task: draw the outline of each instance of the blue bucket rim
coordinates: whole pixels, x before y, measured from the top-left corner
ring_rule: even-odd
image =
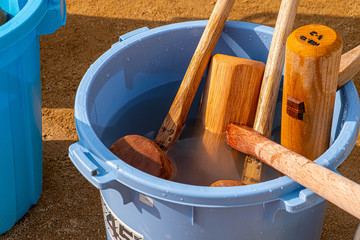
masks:
[[[204,28],[208,20],[202,20],[177,23],[163,26],[143,32],[124,41],[116,43],[93,63],[84,76],[78,88],[75,101],[75,121],[78,134],[80,139],[79,143],[83,146],[91,146],[91,149],[87,149],[91,154],[102,160],[97,162],[100,166],[113,176],[115,180],[140,193],[169,202],[179,203],[184,205],[221,207],[228,206],[250,205],[267,202],[283,198],[285,196],[305,188],[288,177],[284,176],[268,181],[252,185],[233,187],[216,188],[204,186],[198,186],[174,182],[158,178],[145,173],[130,166],[115,156],[100,140],[91,127],[87,111],[87,93],[91,87],[92,81],[102,66],[106,64],[113,55],[120,51],[137,43],[140,39],[144,40],[157,34],[169,31],[199,27]],[[340,133],[329,149],[314,162],[333,170],[345,159],[352,149],[356,141],[359,127],[359,98],[355,87],[352,80],[339,91],[346,100],[346,115]],[[228,21],[224,27],[248,29],[272,34],[274,29],[271,27],[252,23],[236,21]],[[328,159],[337,159],[337,161],[331,161]],[[81,122],[84,124],[77,124]]]
[[[28,33],[34,30],[38,25],[46,14],[48,5],[48,0],[29,0],[19,12],[12,18],[0,27],[0,52],[8,48],[24,38],[27,37]]]

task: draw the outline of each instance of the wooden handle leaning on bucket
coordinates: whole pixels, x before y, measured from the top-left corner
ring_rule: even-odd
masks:
[[[360,185],[300,155],[264,137],[259,133],[249,127],[244,125],[228,124],[226,140],[229,146],[239,151],[253,156],[276,169],[291,178],[295,181],[318,194],[349,213],[360,219]]]
[[[187,114],[189,110],[194,97],[207,66],[210,58],[222,31],[235,0],[218,0],[211,15],[200,40],[180,87],[169,111],[159,131],[155,141],[164,152],[168,152],[179,136],[185,122]]]
[[[292,31],[297,9],[300,0],[282,0],[274,32],[266,65],[260,93],[254,125],[254,128],[265,136],[270,138],[272,125],[276,104],[285,57],[285,44],[288,36]],[[251,157],[247,156],[244,163],[244,169],[242,178],[242,182],[246,184],[252,184],[260,182],[261,172],[262,167],[261,162],[257,161]]]
[[[352,77],[360,71],[360,45],[358,45],[358,46],[347,52],[343,54],[342,54],[341,58],[339,75],[338,80],[338,84],[337,89],[339,89],[345,85]]]

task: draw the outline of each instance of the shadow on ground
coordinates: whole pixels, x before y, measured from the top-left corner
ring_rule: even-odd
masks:
[[[53,34],[41,37],[41,55],[42,77],[42,94],[43,106],[49,108],[73,108],[75,97],[77,87],[86,71],[93,62],[116,42],[117,42],[120,36],[126,33],[145,26],[153,28],[173,23],[188,21],[201,20],[193,18],[174,18],[170,21],[156,21],[125,19],[111,18],[92,17],[80,15],[69,15],[67,21],[66,26],[61,28]],[[316,23],[326,25],[334,29],[342,36],[344,44],[344,52],[360,44],[360,18],[352,18],[317,15],[309,15],[299,14],[296,19],[295,28],[303,25]],[[249,15],[245,17],[231,20],[251,22],[270,26],[274,26],[276,21],[277,13],[266,13]]]

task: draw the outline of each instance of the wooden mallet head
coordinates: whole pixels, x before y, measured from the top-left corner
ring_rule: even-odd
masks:
[[[206,153],[206,158],[202,164],[207,166],[205,169],[209,183],[225,178],[236,180],[240,180],[242,164],[240,156],[236,151],[232,151],[225,145],[225,134],[228,122],[235,122],[245,124],[252,126],[254,120],[262,78],[265,66],[263,62],[221,54],[216,54],[212,58],[207,75],[203,93],[201,107],[199,113],[199,118],[202,123],[200,139],[200,151],[204,150]]]

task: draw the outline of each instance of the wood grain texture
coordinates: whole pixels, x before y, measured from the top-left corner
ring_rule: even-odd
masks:
[[[212,53],[220,36],[227,19],[235,0],[218,0],[211,15],[200,40],[180,87],[169,111],[159,131],[155,141],[165,153],[169,151],[179,136],[184,125],[187,114],[199,85],[210,59]]]
[[[270,138],[277,99],[284,63],[285,53],[285,45],[287,38],[292,31],[297,9],[298,8],[299,0],[282,0],[270,48],[263,79],[256,114],[254,125],[254,128],[265,136]],[[251,184],[260,182],[262,166],[261,162],[247,156],[244,165],[244,171],[242,177],[242,183]]]
[[[289,37],[287,43],[283,92],[282,118],[281,133],[281,145],[310,159],[314,160],[322,154],[328,149],[330,141],[331,127],[337,87],[338,83],[339,67],[341,58],[342,44],[341,37],[333,30],[325,26],[319,25],[308,25],[299,28],[292,33]],[[296,111],[294,107],[289,99],[300,102],[304,105],[304,110],[300,117],[290,113]]]
[[[233,124],[229,124],[227,132],[227,143],[235,149],[242,152],[253,156],[276,169],[291,178],[295,181],[318,194],[349,213],[360,219],[360,185],[294,152],[264,137],[259,133],[252,129],[244,125],[242,126]]]
[[[352,77],[360,71],[360,45],[358,45],[358,46],[351,50],[345,53],[341,56],[340,70],[339,71],[338,84],[337,89],[339,89],[345,85]]]
[[[261,62],[224,55],[220,54],[216,54],[212,59],[205,83],[199,118],[203,124],[203,132],[201,138],[202,145],[205,149],[209,157],[209,161],[217,162],[222,160],[223,152],[226,148],[224,138],[228,122],[233,122],[245,124],[252,126],[254,121],[257,103],[265,64]]]

